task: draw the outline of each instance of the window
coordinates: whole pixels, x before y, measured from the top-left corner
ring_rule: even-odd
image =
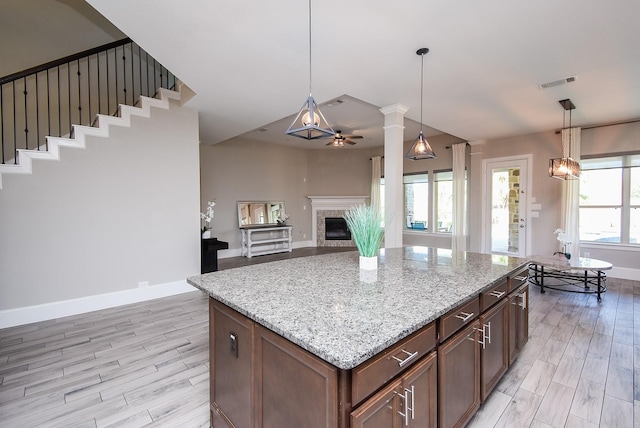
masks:
[[[452,171],[435,172],[434,188],[436,208],[435,207],[437,232],[451,232],[453,208],[453,176]]]
[[[415,174],[411,175],[405,175],[403,178],[404,195],[405,213],[405,228],[415,230],[429,230],[429,185],[428,174]]]
[[[581,160],[582,170],[580,180],[580,217],[579,232],[581,241],[629,244],[640,244],[640,155],[625,155],[612,157]]]
[[[404,230],[421,231],[433,231],[443,233],[451,233],[453,210],[453,175],[451,170],[429,173],[409,174],[403,176],[404,201]],[[384,177],[380,183],[381,203],[384,204]],[[429,177],[430,173],[434,176],[430,183]]]

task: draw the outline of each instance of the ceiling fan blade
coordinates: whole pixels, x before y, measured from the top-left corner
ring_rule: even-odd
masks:
[[[360,135],[342,135],[346,138],[353,139],[361,139],[364,137]]]
[[[347,139],[344,140],[344,142],[351,145],[355,145],[356,143],[347,138]]]

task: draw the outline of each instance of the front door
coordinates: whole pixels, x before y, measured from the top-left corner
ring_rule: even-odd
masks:
[[[483,192],[484,196],[483,200],[484,226],[483,252],[495,254],[502,254],[525,257],[527,253],[527,221],[528,173],[529,157],[519,157],[517,158],[510,158],[488,159],[483,161],[485,181]]]

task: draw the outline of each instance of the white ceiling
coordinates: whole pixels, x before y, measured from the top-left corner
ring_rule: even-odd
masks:
[[[431,50],[425,58],[424,89],[424,124],[466,140],[489,139],[557,129],[562,126],[563,110],[557,101],[570,97],[574,103],[573,125],[590,126],[640,118],[640,0],[547,0],[525,1],[503,0],[314,0],[312,16],[313,95],[334,128],[366,136],[358,145],[381,144],[383,118],[377,108],[399,103],[408,107],[407,118],[420,122],[420,57],[414,52],[424,46]],[[87,0],[95,8],[171,70],[197,94],[188,104],[200,111],[201,140],[211,145],[263,127],[270,131],[252,133],[252,138],[284,143],[324,146],[325,142],[311,142],[283,137],[281,130],[304,102],[309,91],[308,2],[301,0],[221,0],[213,1],[191,0]],[[538,84],[576,75],[577,82],[541,90]],[[321,105],[340,98],[346,103],[332,107]],[[408,122],[416,130],[420,125]],[[412,139],[415,131],[407,129]]]

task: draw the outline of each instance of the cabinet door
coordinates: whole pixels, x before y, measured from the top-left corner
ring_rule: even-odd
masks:
[[[509,330],[509,317],[507,299],[503,298],[503,300],[481,316],[480,320],[481,364],[481,400],[484,401],[500,379],[507,370],[509,365],[509,357],[508,348],[509,338],[508,334]]]
[[[508,299],[509,313],[509,363],[512,364],[528,340],[528,285],[525,284],[509,295]]]
[[[404,426],[404,420],[400,414],[400,397],[402,389],[401,383],[401,379],[397,379],[379,392],[366,401],[351,414],[351,428],[398,428]]]
[[[223,420],[227,420],[237,428],[252,428],[252,384],[251,380],[253,323],[245,317],[212,299],[210,299],[210,391],[210,399],[214,411],[220,415]],[[218,414],[211,416],[218,419]]]
[[[443,428],[464,426],[480,406],[480,358],[478,336],[479,321],[475,321],[464,329],[448,340],[438,349],[438,370],[439,374],[438,385],[439,396],[438,401],[439,427]]]
[[[528,341],[528,306],[529,302],[528,295],[528,283],[518,289],[516,297],[517,319],[516,327],[517,331],[516,337],[518,350],[522,350]]]
[[[338,369],[332,366],[302,349],[280,336],[256,324],[255,329],[255,362],[254,366],[256,399],[256,427],[261,428],[303,427],[308,428],[330,428],[338,426]]]
[[[437,352],[434,352],[407,372],[403,377],[403,395],[400,396],[401,413],[409,415],[402,419],[405,421],[410,428],[435,428],[437,419]]]

